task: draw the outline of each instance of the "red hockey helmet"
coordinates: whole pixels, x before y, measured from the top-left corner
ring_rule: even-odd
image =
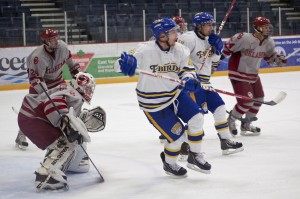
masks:
[[[172,19],[174,20],[176,24],[185,23],[185,19],[183,17],[179,16],[174,16]]]
[[[44,41],[52,37],[58,36],[58,31],[51,29],[46,29],[42,31],[41,37],[43,41]]]
[[[265,25],[269,25],[270,24],[270,20],[268,18],[260,16],[261,17],[256,17],[253,22],[253,26],[256,27],[261,27]]]
[[[180,16],[174,16],[172,19],[174,20],[176,24],[180,27],[179,30],[182,34],[183,33],[187,31],[187,23],[186,23],[184,18]]]

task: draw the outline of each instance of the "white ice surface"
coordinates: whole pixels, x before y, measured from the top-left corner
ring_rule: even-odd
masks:
[[[105,130],[99,133],[91,135],[92,141],[88,146],[88,153],[105,178],[105,183],[98,183],[98,174],[92,166],[88,174],[76,174],[68,175],[70,191],[52,191],[37,193],[34,186],[34,172],[43,158],[45,152],[40,150],[30,142],[27,152],[15,149],[14,142],[18,130],[17,115],[11,110],[12,106],[19,108],[23,97],[28,90],[8,91],[0,91],[0,122],[1,126],[0,137],[0,199],[51,199],[55,198],[72,199],[155,199],[175,199],[179,198],[191,199],[195,198],[210,199],[281,199],[285,198],[294,199],[300,198],[300,72],[288,72],[284,73],[262,74],[261,77],[265,92],[265,100],[271,100],[281,91],[287,92],[287,99],[275,106],[263,105],[258,116],[259,120],[254,124],[261,127],[262,131],[261,135],[257,137],[245,137],[237,136],[237,140],[243,142],[245,150],[240,153],[228,156],[221,156],[220,144],[215,131],[211,114],[206,115],[204,125],[206,136],[204,137],[203,148],[206,153],[206,160],[212,164],[212,173],[207,175],[188,169],[188,177],[183,179],[174,179],[164,173],[159,155],[163,148],[158,139],[159,134],[149,122],[138,107],[135,92],[135,83],[97,85],[92,105],[101,105],[107,111],[107,125]],[[215,88],[232,92],[232,87],[227,77],[215,77],[212,81]],[[236,99],[230,96],[222,95],[229,111],[234,105]]]

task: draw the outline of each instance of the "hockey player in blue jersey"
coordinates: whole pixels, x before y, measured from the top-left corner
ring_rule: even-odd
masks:
[[[197,75],[201,84],[208,87],[212,87],[210,80],[211,75],[213,71],[215,71],[218,66],[223,47],[223,43],[219,35],[214,34],[213,31],[215,21],[212,15],[204,12],[201,12],[194,15],[192,21],[195,27],[195,30],[187,32],[179,36],[178,41],[189,48],[190,52],[190,59],[196,70]],[[206,112],[210,111],[213,115],[215,123],[215,128],[217,131],[220,139],[222,152],[226,155],[238,152],[243,151],[243,147],[242,143],[236,142],[232,140],[230,135],[226,113],[225,103],[224,102],[218,93],[209,91],[199,88],[197,92],[191,93],[191,97],[196,101],[198,105],[202,107]],[[207,59],[204,58],[206,53],[209,53]],[[207,52],[210,48],[212,45],[211,51]]]
[[[187,170],[177,164],[177,158],[180,152],[181,145],[185,139],[184,131],[185,129],[185,124],[188,124],[187,134],[190,147],[187,162],[188,168],[205,173],[210,173],[211,166],[204,158],[201,147],[203,132],[203,111],[190,97],[188,93],[193,92],[200,86],[193,67],[188,66],[188,62],[190,53],[186,47],[176,42],[178,32],[176,24],[171,18],[159,18],[153,22],[151,26],[155,40],[140,44],[137,48],[133,50],[128,54],[124,52],[115,64],[115,70],[129,76],[133,76],[137,67],[141,70],[166,75],[173,78],[181,78],[183,85],[162,79],[140,74],[136,89],[137,96],[140,107],[144,112],[149,121],[167,140],[164,145],[164,150],[161,154],[161,158],[163,163],[163,168],[167,174],[181,177],[186,176]]]

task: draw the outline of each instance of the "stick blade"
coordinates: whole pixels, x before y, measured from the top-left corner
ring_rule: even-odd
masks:
[[[287,93],[282,91],[276,96],[277,97],[273,100],[265,103],[272,106],[276,105],[281,102],[286,98],[287,94]]]

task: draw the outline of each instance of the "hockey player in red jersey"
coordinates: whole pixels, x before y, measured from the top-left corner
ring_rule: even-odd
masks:
[[[182,16],[175,16],[172,18],[179,27],[179,34],[183,34],[183,33],[187,32],[188,28],[187,30],[187,25],[188,25],[185,20]]]
[[[52,190],[66,188],[68,187],[66,172],[68,171],[84,173],[89,171],[89,161],[87,156],[83,151],[81,147],[85,147],[86,142],[90,142],[88,131],[96,132],[102,130],[105,125],[105,114],[104,110],[98,107],[88,111],[80,111],[84,102],[90,103],[95,89],[95,82],[92,75],[80,72],[74,76],[76,78],[71,80],[70,85],[62,84],[47,91],[48,97],[45,92],[38,94],[27,94],[24,98],[18,117],[18,122],[20,130],[39,148],[43,150],[47,150],[46,154],[40,166],[35,173],[36,175],[35,185],[38,190],[43,190],[48,189]],[[99,117],[93,118],[95,111]],[[42,86],[42,83],[37,82],[37,86]]]
[[[41,88],[37,85],[37,81],[40,81],[46,89],[52,88],[60,84],[66,84],[62,77],[62,69],[65,63],[69,67],[72,77],[80,71],[80,66],[72,58],[71,53],[68,49],[67,44],[58,38],[59,36],[57,31],[52,29],[46,29],[41,32],[41,39],[43,44],[35,49],[27,58],[26,62],[29,80],[30,86],[29,93],[34,94],[38,94],[42,93]],[[23,150],[25,150],[28,145],[26,138],[20,130],[15,141],[16,142],[16,146]]]
[[[271,66],[284,66],[287,61],[284,55],[278,54],[275,50],[275,45],[274,40],[270,37],[271,29],[271,23],[269,19],[262,17],[256,17],[253,22],[254,33],[239,33],[235,35],[226,42],[223,52],[223,56],[230,56],[228,65],[229,77],[235,93],[236,94],[247,96],[259,100],[263,101],[264,93],[260,78],[258,74],[262,58]],[[246,100],[237,98],[237,103],[231,111],[229,118],[228,117],[230,131],[233,136],[237,135],[238,132],[235,123],[236,119],[242,120],[241,127],[241,135],[260,135],[260,128],[251,125],[251,122],[257,120],[256,116],[259,111],[261,104],[256,102]],[[244,114],[246,118],[242,118]]]

